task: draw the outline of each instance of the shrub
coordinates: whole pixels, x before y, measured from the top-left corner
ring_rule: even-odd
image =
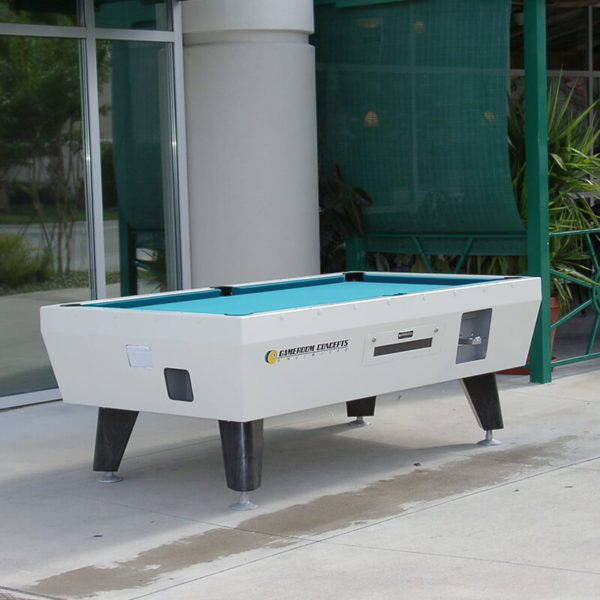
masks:
[[[0,234],[0,287],[10,287],[47,280],[52,276],[52,258],[50,252],[35,250],[26,237],[20,235]]]

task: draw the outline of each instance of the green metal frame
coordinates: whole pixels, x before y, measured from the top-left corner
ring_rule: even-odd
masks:
[[[551,332],[566,323],[572,318],[586,310],[591,309],[595,316],[589,336],[585,353],[575,356],[559,359],[548,359],[550,371],[553,367],[600,358],[600,351],[593,352],[593,348],[600,326],[600,262],[592,238],[600,239],[600,228],[589,228],[591,229],[554,232],[549,234],[548,238],[571,236],[581,236],[589,252],[591,273],[587,280],[577,278],[548,268],[549,278],[558,278],[580,287],[587,292],[588,297],[547,327],[546,331],[549,345],[552,336]],[[429,257],[436,252],[428,252],[426,248],[428,240],[439,240],[439,234],[370,234],[366,236],[373,241],[374,247],[381,251],[377,239],[405,240],[413,249],[408,253],[419,256],[430,273],[436,272]],[[458,258],[452,272],[456,274],[460,272],[468,256],[481,254],[473,245],[478,242],[508,238],[505,234],[445,234],[445,238],[461,241],[464,245],[461,252],[454,255]],[[367,266],[368,240],[354,236],[347,243],[347,268],[351,270],[364,270]],[[522,243],[527,240],[526,233],[521,236],[511,236]],[[531,359],[527,366],[531,369]]]
[[[459,257],[452,272],[459,273],[468,256],[487,255],[492,256],[497,254],[489,249],[490,242],[512,240],[515,244],[511,252],[503,252],[503,255],[521,256],[526,254],[526,234],[504,234],[500,233],[472,234],[444,234],[432,233],[428,234],[400,233],[368,233],[362,238],[354,236],[346,242],[346,254],[347,268],[357,270],[366,268],[366,252],[386,252],[378,241],[388,240],[395,240],[395,252],[399,252],[398,247],[405,246],[404,253],[419,256],[423,262],[428,272],[434,273],[435,269],[429,260],[429,256],[442,254]],[[440,244],[440,239],[455,247],[453,252],[448,244],[442,250],[428,247],[432,242],[436,246]]]
[[[600,352],[593,352],[593,348],[600,325],[600,263],[591,237],[600,238],[600,228],[592,228],[590,229],[550,233],[550,238],[568,236],[582,236],[589,252],[592,272],[589,281],[582,280],[554,270],[550,269],[551,276],[559,278],[581,287],[588,292],[588,298],[552,323],[550,329],[554,330],[590,307],[594,314],[594,321],[588,339],[585,353],[577,356],[552,360],[551,366],[560,366],[588,360],[600,357]]]
[[[526,136],[526,161],[527,165],[526,182],[528,193],[527,217],[528,263],[528,274],[541,278],[542,296],[540,311],[532,342],[530,356],[530,378],[532,382],[544,383],[551,382],[550,287],[548,189],[547,86],[546,51],[546,0],[525,0],[524,5],[525,104]]]

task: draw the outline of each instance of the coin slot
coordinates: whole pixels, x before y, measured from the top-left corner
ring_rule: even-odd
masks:
[[[405,339],[412,338],[414,334],[414,331],[412,330],[408,330],[406,331],[402,331],[398,333],[398,339]]]
[[[488,341],[492,314],[492,308],[482,310],[467,312],[462,315],[459,334],[456,361],[457,364],[485,359],[487,354]]]

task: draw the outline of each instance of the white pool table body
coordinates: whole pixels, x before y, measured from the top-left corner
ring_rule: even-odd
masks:
[[[524,277],[348,302],[236,316],[102,307],[92,306],[95,302],[42,307],[41,329],[64,401],[70,403],[243,422],[424,385],[497,371],[525,364],[540,302],[540,279]],[[457,364],[458,340],[471,332],[460,330],[464,312],[492,310],[485,357]],[[168,396],[164,368],[188,371],[193,391],[193,401],[173,400]],[[427,346],[374,357],[374,347],[422,339],[431,340]]]

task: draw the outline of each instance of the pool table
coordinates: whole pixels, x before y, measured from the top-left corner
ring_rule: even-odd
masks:
[[[41,329],[64,402],[99,406],[94,463],[94,470],[106,472],[106,480],[114,481],[139,410],[218,420],[228,487],[243,493],[238,508],[251,508],[247,493],[261,485],[263,422],[264,418],[345,401],[349,415],[358,419],[374,413],[376,395],[459,378],[488,442],[492,444],[492,431],[503,427],[494,372],[525,363],[540,303],[540,283],[538,278],[365,272],[349,272],[325,275],[49,306],[41,308]]]

